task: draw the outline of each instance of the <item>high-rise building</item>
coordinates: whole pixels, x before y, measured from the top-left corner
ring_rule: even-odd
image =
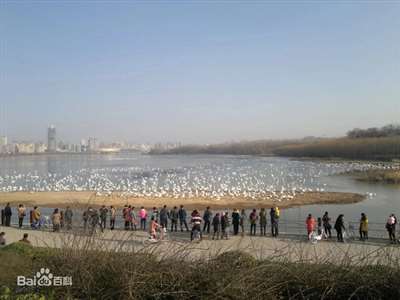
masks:
[[[8,142],[7,136],[0,136],[0,148],[1,146],[5,146],[9,143]]]
[[[88,140],[88,151],[90,152],[94,152],[98,151],[99,147],[98,142],[96,138],[90,137]]]
[[[57,151],[56,131],[56,128],[53,126],[55,125],[51,125],[48,129],[48,140],[47,151],[53,153]]]

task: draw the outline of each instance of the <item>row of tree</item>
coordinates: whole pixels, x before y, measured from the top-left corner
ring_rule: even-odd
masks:
[[[155,149],[151,151],[151,154],[214,154],[237,155],[263,155],[268,156],[275,155],[274,151],[279,148],[286,145],[301,144],[307,141],[303,139],[301,140],[268,140],[248,141],[225,143],[221,144],[207,145],[187,145],[172,149],[166,150],[159,150]]]
[[[332,158],[359,159],[384,160],[400,159],[400,136],[394,137],[368,138],[340,138],[324,140],[314,143],[291,145],[284,146],[275,150],[274,153],[279,156],[298,157]]]
[[[372,127],[374,128],[362,129],[356,128],[348,132],[347,135],[350,138],[359,138],[380,137],[400,136],[400,125],[389,124],[391,125],[384,126],[380,128]]]
[[[153,150],[150,154],[214,154],[237,155],[254,155],[298,157],[333,158],[384,160],[400,159],[400,126],[394,125],[388,125],[380,128],[358,129],[354,129],[348,132],[347,137],[339,138],[320,138],[310,137],[299,140],[265,140],[236,142],[210,145],[188,145],[168,150]]]

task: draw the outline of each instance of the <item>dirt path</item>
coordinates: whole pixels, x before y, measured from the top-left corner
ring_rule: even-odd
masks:
[[[338,243],[334,241],[321,241],[316,244],[309,243],[304,236],[284,236],[277,238],[254,236],[233,236],[226,240],[211,240],[207,235],[202,242],[195,243],[189,241],[189,233],[185,232],[171,235],[167,241],[151,244],[144,242],[147,238],[147,233],[142,231],[125,231],[119,230],[113,231],[107,230],[103,233],[99,233],[94,237],[85,235],[81,232],[69,233],[56,233],[45,231],[38,231],[27,229],[19,229],[7,227],[0,227],[0,231],[5,231],[7,244],[18,241],[24,233],[28,233],[33,246],[57,248],[80,248],[93,250],[132,251],[150,251],[164,257],[179,255],[191,259],[206,259],[227,251],[238,250],[246,252],[260,259],[265,258],[281,260],[318,262],[323,263],[362,263],[375,263],[390,264],[400,259],[400,247],[396,245],[390,245],[384,240],[379,240],[375,242],[361,243],[363,242]]]

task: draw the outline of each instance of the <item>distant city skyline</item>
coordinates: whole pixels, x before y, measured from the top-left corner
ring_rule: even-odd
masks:
[[[354,128],[380,127],[387,124],[400,122],[400,39],[400,3],[395,1],[325,2],[214,2],[82,2],[62,3],[2,1],[0,13],[0,33],[2,46],[0,88],[0,136],[7,136],[9,140],[47,141],[47,128],[53,123],[61,140],[79,143],[82,138],[95,137],[101,141],[126,141],[136,143],[178,142],[199,144],[246,140],[301,138],[305,136],[342,136]]]

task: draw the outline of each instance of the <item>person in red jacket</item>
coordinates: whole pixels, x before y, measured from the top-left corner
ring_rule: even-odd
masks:
[[[306,224],[308,237],[308,240],[311,240],[311,236],[315,229],[316,222],[312,215],[310,214],[309,214],[306,220]]]

